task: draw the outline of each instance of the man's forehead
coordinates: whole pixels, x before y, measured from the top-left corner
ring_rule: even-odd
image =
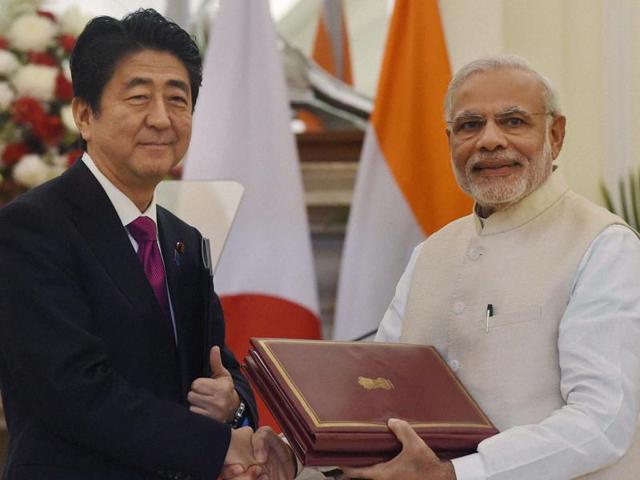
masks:
[[[452,100],[452,116],[459,116],[461,112],[486,113],[503,113],[512,110],[520,110],[528,112],[537,111],[544,108],[544,97],[545,91],[544,86],[540,80],[530,72],[512,68],[502,68],[478,72],[474,73],[464,80],[454,93]]]
[[[533,113],[538,113],[529,110],[523,106],[519,105],[507,105],[492,111],[495,116],[499,116],[520,115],[527,116]],[[455,112],[454,118],[481,116],[486,112],[484,112],[471,109],[466,109]]]
[[[135,79],[142,80],[151,83],[176,84],[176,82],[183,82],[189,85],[189,78],[187,70],[182,61],[170,52],[147,49],[131,53],[123,57],[116,65],[114,73],[114,77],[118,77],[122,84],[127,85]],[[145,83],[138,80],[136,83]]]

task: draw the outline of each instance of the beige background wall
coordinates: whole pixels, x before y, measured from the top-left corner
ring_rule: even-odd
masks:
[[[573,189],[600,203],[598,184],[606,176],[610,186],[614,186],[618,176],[640,165],[640,135],[636,135],[640,120],[640,0],[439,0],[453,68],[457,68],[468,60],[484,54],[511,52],[523,55],[552,80],[557,87],[568,119],[568,133],[560,165]],[[347,16],[356,88],[369,96],[374,96],[392,0],[343,0]],[[278,28],[285,37],[308,54],[311,50],[321,0],[271,0],[273,14],[278,15]],[[169,1],[175,11],[181,3],[194,12],[205,1],[214,3],[220,0],[72,0],[47,0],[46,6],[59,11],[74,3],[89,13],[119,15],[141,6],[151,6],[165,12]]]
[[[527,58],[556,85],[568,122],[567,138],[559,163],[572,187],[584,195],[600,203],[599,182],[606,176],[612,187],[618,175],[640,164],[640,135],[636,134],[640,121],[640,3],[636,0],[464,0],[440,0],[441,13],[446,33],[452,66],[455,70],[467,61],[481,55],[505,52],[517,53]],[[356,87],[373,97],[386,34],[388,5],[387,0],[345,0]],[[282,34],[306,52],[310,52],[320,0],[304,0],[278,23]]]

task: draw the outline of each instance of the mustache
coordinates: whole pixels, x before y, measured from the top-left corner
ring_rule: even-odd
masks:
[[[469,159],[467,163],[467,170],[472,170],[477,167],[486,167],[504,165],[524,165],[527,160],[523,156],[513,152],[475,152]]]

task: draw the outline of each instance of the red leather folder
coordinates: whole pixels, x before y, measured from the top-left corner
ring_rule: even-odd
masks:
[[[245,370],[283,430],[296,454],[305,465],[318,466],[336,465],[361,466],[388,460],[400,451],[401,445],[386,425],[388,418],[399,418],[408,421],[424,441],[442,458],[452,458],[474,452],[478,442],[498,432],[434,348],[422,345],[253,338],[250,354],[245,359]]]

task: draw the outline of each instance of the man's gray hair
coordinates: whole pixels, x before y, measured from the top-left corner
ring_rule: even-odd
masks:
[[[474,74],[491,70],[510,69],[522,70],[531,74],[540,81],[544,89],[544,100],[545,111],[553,117],[561,114],[558,96],[551,82],[544,76],[538,72],[531,66],[527,60],[515,54],[504,54],[502,55],[490,56],[477,59],[467,64],[456,72],[449,85],[445,99],[445,117],[446,121],[451,121],[452,105],[453,97],[456,91],[468,78]]]

